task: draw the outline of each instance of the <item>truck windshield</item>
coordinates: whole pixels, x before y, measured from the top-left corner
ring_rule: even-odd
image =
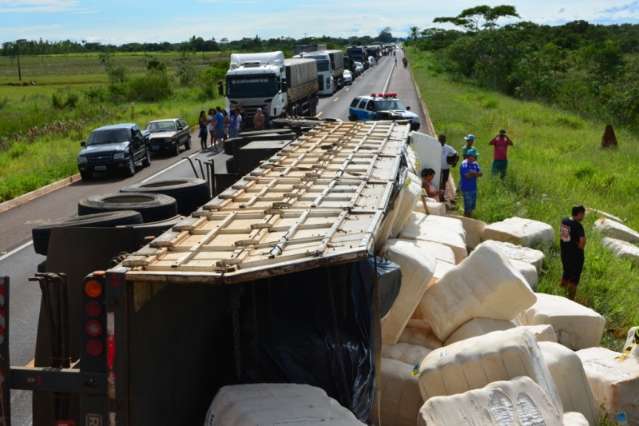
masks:
[[[402,111],[406,109],[402,102],[397,100],[385,100],[381,101],[377,101],[376,104],[376,109],[379,111],[402,110]]]
[[[227,78],[228,92],[228,97],[233,98],[247,98],[270,97],[275,95],[279,90],[279,83],[277,79],[274,75],[248,75],[246,76],[233,76]]]
[[[87,141],[87,145],[96,145],[114,143],[118,143],[125,142],[130,140],[130,131],[127,129],[112,129],[108,130],[100,130],[92,132]]]
[[[305,56],[305,58],[310,58],[316,60],[318,72],[322,72],[329,71],[330,64],[329,60],[328,60],[321,56]]]

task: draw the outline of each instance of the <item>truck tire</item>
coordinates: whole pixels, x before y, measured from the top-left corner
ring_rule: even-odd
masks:
[[[35,252],[42,255],[47,255],[50,233],[51,229],[78,227],[108,227],[120,225],[126,225],[141,224],[143,221],[141,214],[135,211],[126,210],[128,211],[121,211],[93,214],[82,216],[77,216],[61,219],[48,224],[35,227],[32,230],[32,237]]]
[[[78,215],[85,215],[95,213],[119,211],[124,210],[135,210],[141,214],[144,222],[152,222],[167,219],[177,215],[177,203],[174,198],[166,195],[153,193],[115,193],[113,194],[91,196],[81,200],[78,204]]]
[[[119,190],[123,193],[153,193],[166,195],[172,197],[176,200],[179,214],[184,215],[188,215],[211,199],[209,186],[208,182],[202,179],[194,178],[179,178],[181,179],[165,180],[132,185]]]
[[[126,225],[120,225],[116,228],[124,228],[132,230],[138,233],[141,240],[147,237],[157,237],[166,231],[170,229],[182,220],[184,219],[184,216],[178,215],[171,218],[160,221],[145,223]]]

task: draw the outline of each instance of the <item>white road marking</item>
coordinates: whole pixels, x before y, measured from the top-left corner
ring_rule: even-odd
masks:
[[[2,261],[8,258],[30,246],[33,245],[33,241],[31,240],[27,242],[12,250],[1,256],[0,257],[0,261]]]
[[[393,72],[396,66],[396,64],[394,64],[391,68],[391,70],[384,86],[383,92],[386,93],[390,84],[391,79],[393,74]]]
[[[186,159],[183,159],[179,161],[166,168],[161,170],[154,174],[146,178],[139,183],[146,183],[151,180],[160,175],[176,167],[182,163],[186,161]],[[191,159],[198,155],[201,152],[196,152],[192,154],[187,158]]]
[[[337,97],[333,99],[333,102],[337,102],[339,99],[339,97]]]

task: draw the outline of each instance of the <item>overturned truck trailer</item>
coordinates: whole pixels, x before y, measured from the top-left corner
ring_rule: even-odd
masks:
[[[50,423],[72,421],[79,425],[118,425],[203,424],[208,406],[222,385],[244,383],[303,383],[320,387],[363,421],[370,419],[375,392],[376,361],[380,346],[377,277],[373,255],[376,235],[402,184],[409,125],[381,121],[366,123],[326,122],[300,137],[194,213],[107,272],[96,272],[86,277],[80,296],[86,305],[83,323],[70,325],[70,332],[81,334],[82,352],[68,369],[9,367],[7,340],[0,342],[4,424],[10,424],[9,388],[55,393],[54,404],[66,403],[64,411],[52,406]],[[7,281],[1,280],[0,291],[8,291]],[[8,304],[8,292],[0,302]]]

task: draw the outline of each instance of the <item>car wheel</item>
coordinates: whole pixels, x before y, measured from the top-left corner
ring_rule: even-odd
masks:
[[[167,195],[177,200],[178,210],[179,214],[188,215],[206,203],[211,199],[209,186],[206,180],[195,178],[182,178],[180,179],[157,181],[132,185],[121,189],[120,192],[125,193],[154,193]]]
[[[357,121],[356,117],[352,115],[349,115],[349,121]]]
[[[145,151],[145,156],[142,163],[143,167],[147,167],[150,166],[151,162],[151,154],[148,148],[146,148]]]
[[[142,215],[144,222],[152,222],[167,219],[177,215],[177,203],[174,198],[163,194],[147,193],[116,193],[112,194],[91,196],[82,200],[78,203],[78,212],[79,216],[95,213],[129,210],[137,211]]]
[[[129,160],[127,165],[126,174],[129,177],[134,176],[136,172],[136,168],[135,163],[133,157],[133,155],[130,155]]]
[[[89,171],[81,171],[80,174],[81,180],[86,181],[90,180],[92,177],[92,173]]]
[[[51,229],[83,227],[108,227],[120,225],[126,225],[141,224],[143,220],[141,214],[135,211],[118,211],[116,212],[111,212],[70,217],[54,221],[48,224],[35,227],[32,230],[32,237],[35,252],[42,255],[47,255]]]
[[[171,149],[171,153],[174,157],[175,156],[179,155],[179,143],[176,142],[174,146]]]

